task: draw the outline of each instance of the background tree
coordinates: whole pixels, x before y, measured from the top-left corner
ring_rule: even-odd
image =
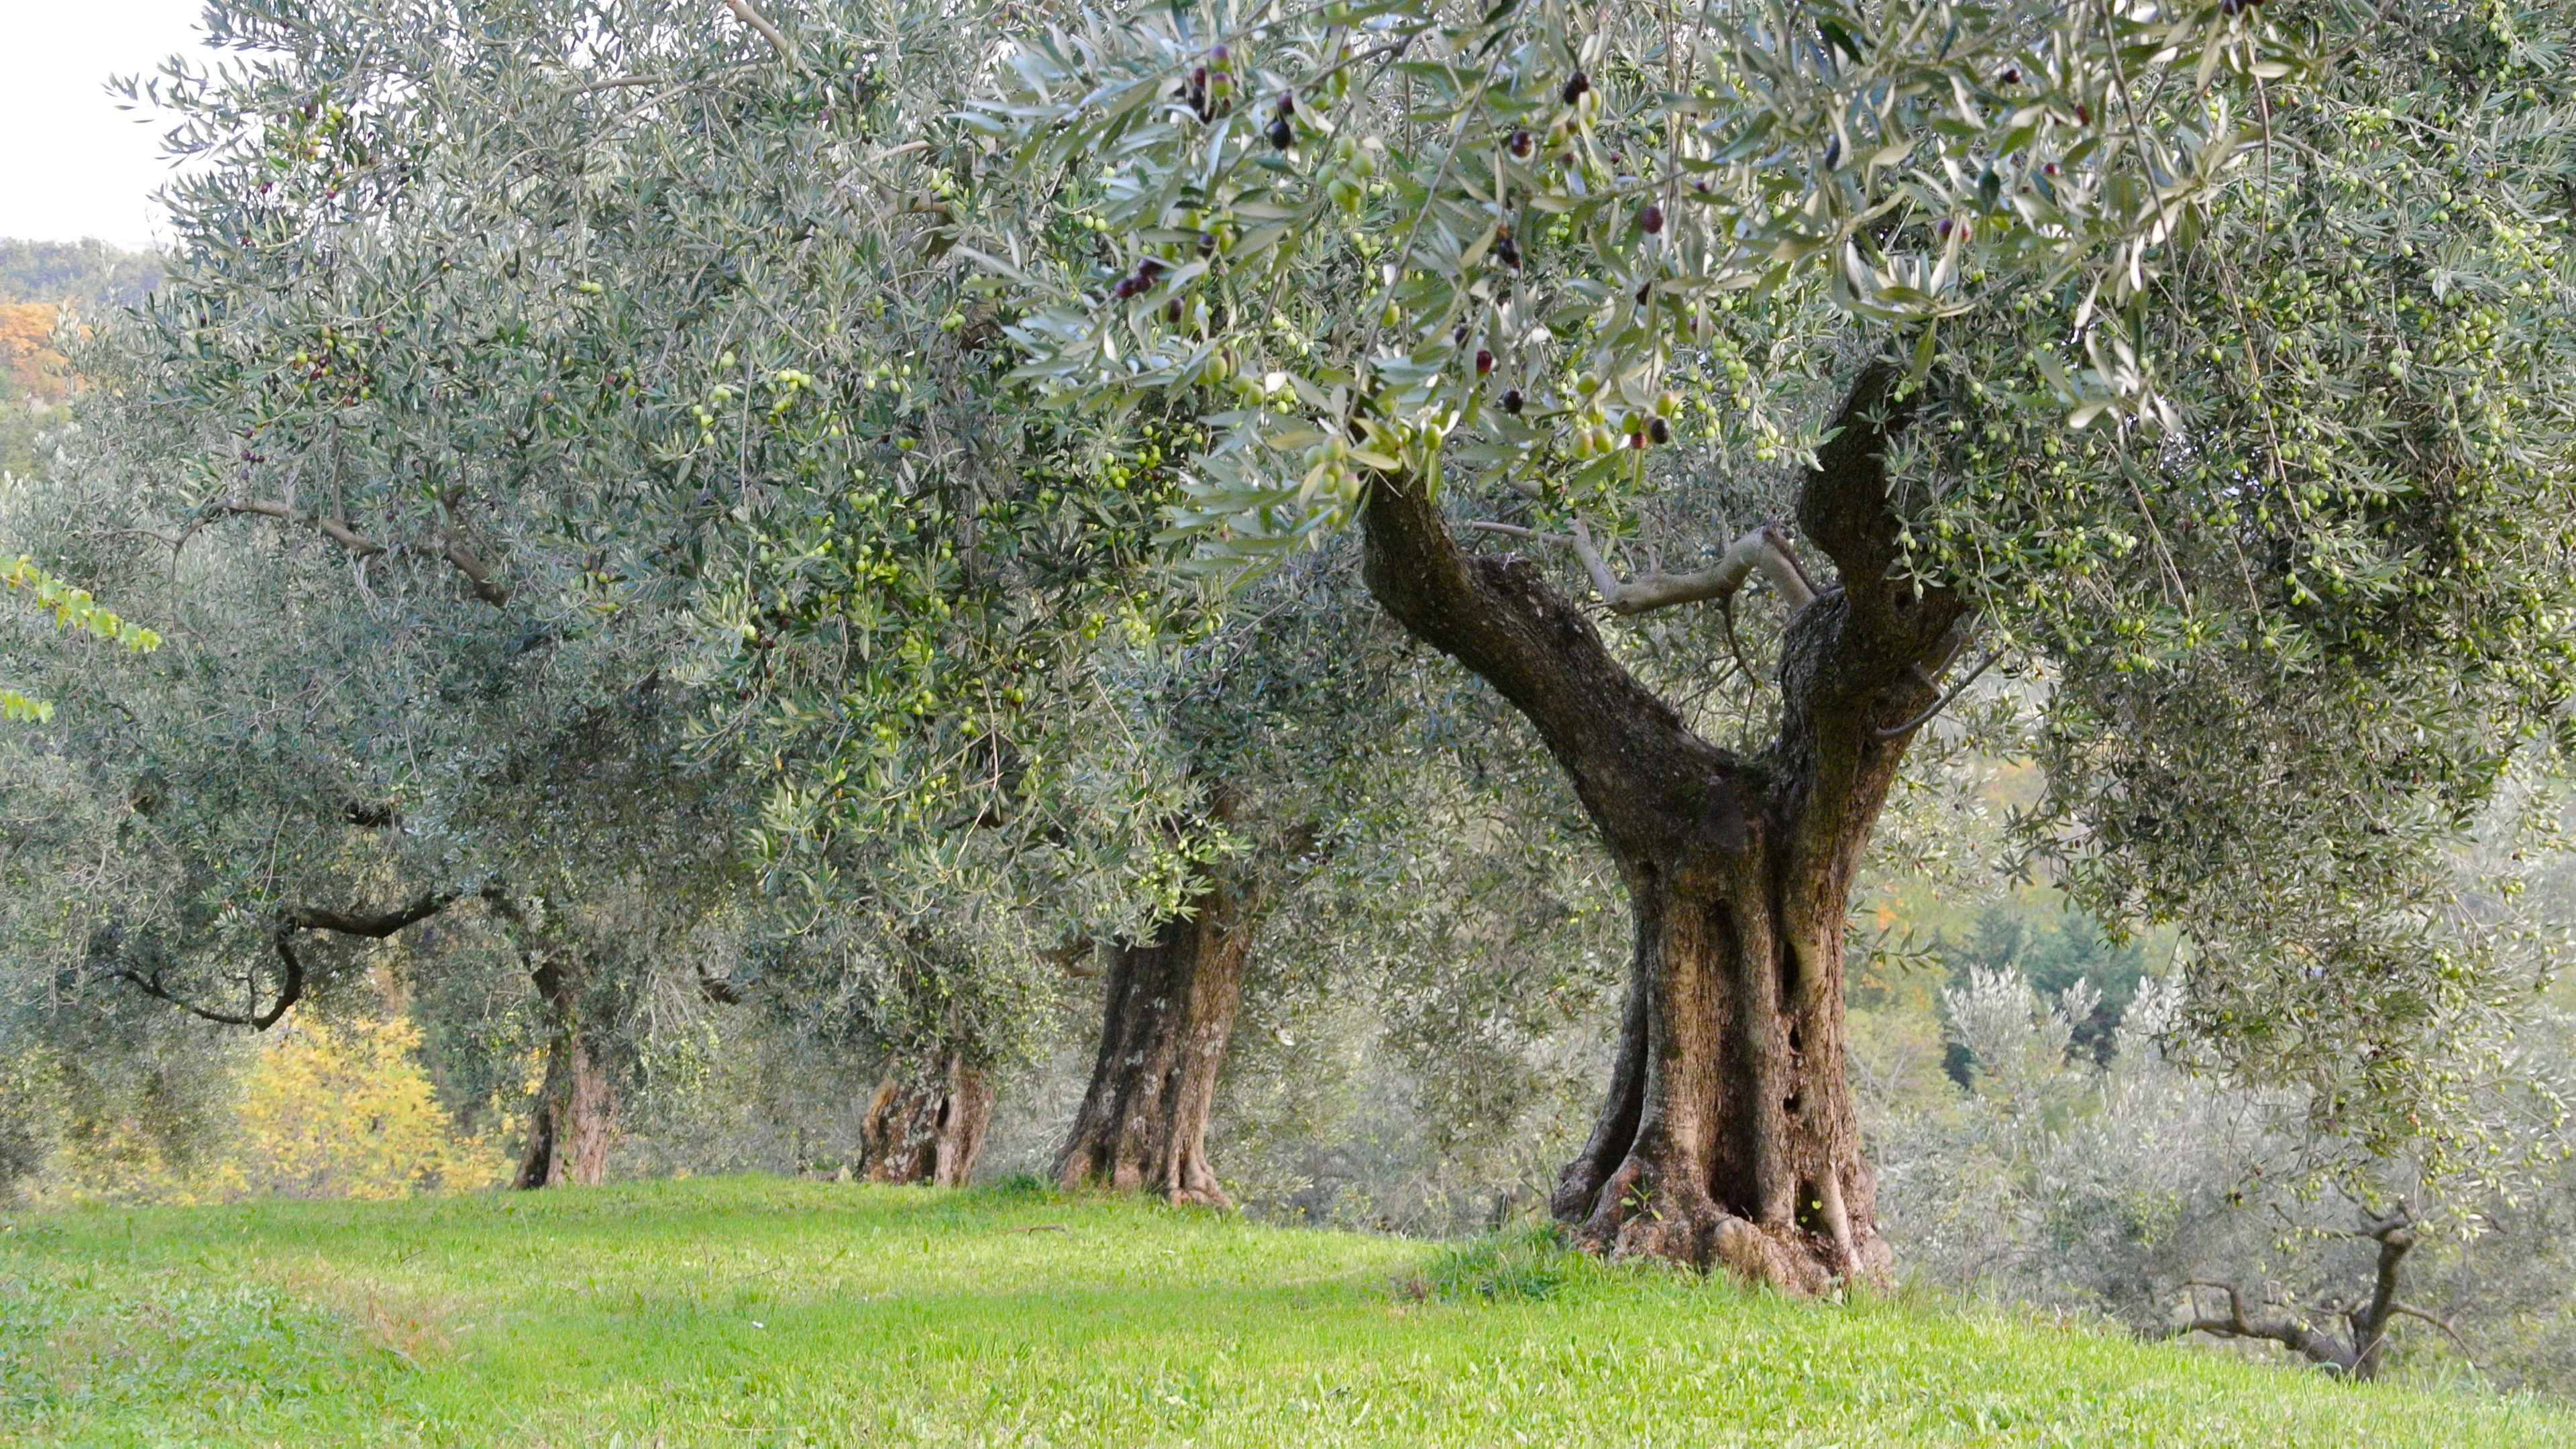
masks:
[[[585,570],[622,514],[583,507],[605,481],[574,442],[531,420],[554,394],[563,336],[506,268],[458,279],[446,248],[501,242],[501,233],[450,230],[493,174],[439,171],[481,164],[445,123],[455,80],[492,56],[444,46],[435,30],[380,16],[354,21],[380,48],[298,7],[248,5],[211,12],[215,40],[262,58],[251,70],[168,75],[154,94],[180,117],[176,146],[203,163],[170,197],[179,250],[167,279],[131,324],[103,328],[83,348],[82,426],[18,518],[28,547],[146,589],[155,621],[185,643],[139,688],[94,688],[103,715],[63,741],[115,813],[126,891],[84,893],[65,908],[86,923],[70,967],[83,992],[138,990],[222,1023],[263,1027],[356,974],[326,938],[386,938],[460,907],[486,908],[526,935],[522,956],[561,1063],[536,1117],[530,1181],[598,1175],[613,1055],[600,1037],[658,964],[638,956],[693,925],[703,883],[736,869],[743,795],[680,748],[685,703],[667,668],[692,616],[673,588],[622,603]],[[503,233],[552,245],[565,213],[522,195]],[[671,913],[649,925],[598,907],[626,891]]]

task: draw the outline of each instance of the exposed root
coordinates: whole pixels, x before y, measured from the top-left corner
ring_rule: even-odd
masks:
[[[1575,1234],[1579,1245],[1614,1260],[1643,1257],[1684,1264],[1705,1272],[1724,1268],[1744,1282],[1800,1297],[1811,1296],[1850,1280],[1883,1281],[1893,1255],[1875,1232],[1855,1237],[1847,1216],[1841,1216],[1842,1241],[1789,1227],[1769,1228],[1720,1207],[1704,1190],[1657,1188],[1657,1173],[1632,1155],[1603,1183]],[[1838,1192],[1829,1200],[1828,1217],[1840,1205]],[[1574,1184],[1570,1176],[1560,1188],[1560,1201]]]

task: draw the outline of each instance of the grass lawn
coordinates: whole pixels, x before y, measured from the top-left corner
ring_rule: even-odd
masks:
[[[2576,1445],[2576,1413],[2535,1403],[2325,1382],[2310,1374],[1929,1302],[1789,1303],[1658,1269],[1607,1267],[1554,1252],[1530,1235],[1463,1249],[1380,1237],[1262,1227],[1225,1217],[1000,1188],[951,1193],[762,1179],[726,1179],[425,1200],[29,1215],[0,1220],[0,1444],[807,1445],[1916,1445]]]

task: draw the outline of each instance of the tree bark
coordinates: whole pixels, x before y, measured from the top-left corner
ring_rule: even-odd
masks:
[[[951,1048],[896,1062],[874,1093],[861,1125],[860,1179],[878,1183],[961,1186],[967,1183],[985,1140],[995,1098],[986,1073],[961,1051]]]
[[[1235,1021],[1257,912],[1249,891],[1236,881],[1210,883],[1194,900],[1190,916],[1164,921],[1147,942],[1119,941],[1111,948],[1103,1031],[1090,1085],[1057,1161],[1057,1178],[1067,1189],[1096,1186],[1158,1194],[1176,1205],[1232,1206],[1209,1164],[1206,1137],[1218,1073]]]
[[[551,961],[534,971],[534,979],[546,1005],[550,1026],[546,1069],[531,1120],[528,1143],[512,1186],[524,1190],[566,1185],[596,1186],[605,1180],[607,1156],[615,1138],[618,1096],[614,1077],[580,1015],[580,975]]]
[[[1938,696],[1932,680],[1962,611],[1955,599],[1904,580],[1881,454],[1903,414],[1888,404],[1893,372],[1876,366],[1863,372],[1802,490],[1800,525],[1835,561],[1842,579],[1795,614],[1782,645],[1783,722],[1771,746],[1749,759],[1713,746],[1615,660],[1588,618],[1523,559],[1464,554],[1418,480],[1377,478],[1363,509],[1366,578],[1376,599],[1405,627],[1486,679],[1532,722],[1571,782],[1627,886],[1636,928],[1630,991],[1607,1097],[1587,1146],[1563,1172],[1551,1208],[1596,1250],[1719,1265],[1792,1292],[1812,1292],[1843,1276],[1881,1276],[1889,1261],[1846,1075],[1841,960],[1849,888],[1917,715]]]

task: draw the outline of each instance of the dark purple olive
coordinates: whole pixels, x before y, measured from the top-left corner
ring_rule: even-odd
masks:
[[[1475,356],[1475,369],[1478,376],[1488,375],[1493,369],[1495,361],[1493,354],[1487,349],[1479,349]]]
[[[1534,145],[1533,139],[1529,131],[1524,128],[1515,130],[1509,141],[1509,149],[1514,157],[1525,159],[1531,155]]]
[[[1649,235],[1659,235],[1663,229],[1665,217],[1659,204],[1649,202],[1640,213],[1639,224],[1642,230]]]
[[[1283,116],[1274,120],[1268,128],[1267,137],[1274,149],[1284,151],[1290,148],[1294,139],[1293,128],[1288,120]]]
[[[1670,441],[1671,431],[1668,421],[1659,415],[1649,421],[1649,436],[1652,442],[1662,446]]]
[[[1523,395],[1518,388],[1506,389],[1502,397],[1502,406],[1506,413],[1517,416],[1522,412],[1525,404]]]
[[[1570,106],[1578,102],[1591,88],[1588,76],[1578,69],[1565,83],[1561,93],[1563,103]]]

